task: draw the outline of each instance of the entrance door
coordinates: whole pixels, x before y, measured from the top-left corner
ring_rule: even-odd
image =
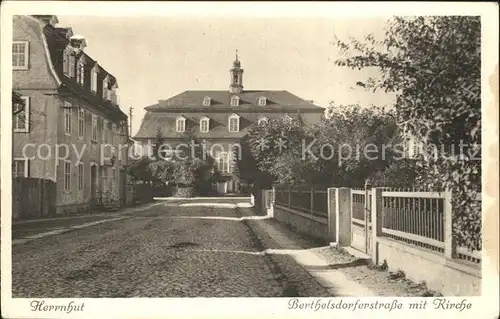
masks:
[[[227,182],[219,182],[218,185],[218,192],[221,194],[225,194],[227,191]]]
[[[96,165],[91,165],[91,170],[90,174],[91,174],[90,180],[91,190],[91,201],[94,205],[96,198],[96,187],[97,173],[97,169]]]

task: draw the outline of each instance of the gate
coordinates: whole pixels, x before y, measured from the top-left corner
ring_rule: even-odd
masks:
[[[371,224],[371,190],[367,189],[351,189],[351,246],[356,249],[361,251],[367,254],[371,254],[372,249],[371,236],[372,229]]]

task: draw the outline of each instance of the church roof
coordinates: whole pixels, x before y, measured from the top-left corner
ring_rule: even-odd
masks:
[[[235,95],[227,90],[188,90],[165,100],[161,100],[155,104],[144,108],[149,111],[169,111],[175,109],[192,109],[201,110],[212,109],[223,110],[225,109],[237,112],[239,110],[255,110],[256,108],[268,111],[285,111],[300,110],[318,112],[323,112],[324,108],[316,105],[297,96],[285,90],[280,91],[274,90],[245,90]],[[233,95],[240,97],[239,106],[231,106],[230,102]],[[258,106],[258,99],[262,97],[264,97],[268,100],[265,106]],[[210,97],[211,101],[210,106],[203,106],[203,101],[205,97]]]
[[[201,139],[236,138],[240,138],[247,134],[249,129],[252,124],[258,122],[259,119],[264,118],[270,119],[282,117],[287,115],[305,125],[309,125],[319,122],[323,116],[323,112],[306,113],[297,111],[285,112],[240,112],[233,106],[233,112],[180,112],[157,112],[147,111],[143,119],[140,128],[134,138],[154,138],[157,134],[159,128],[166,139],[172,139],[181,138],[184,134],[176,131],[175,121],[181,114],[186,120],[186,130],[191,130]],[[228,118],[233,113],[237,114],[240,119],[240,132],[228,132]],[[199,125],[201,119],[206,117],[210,119],[208,132],[201,132]]]

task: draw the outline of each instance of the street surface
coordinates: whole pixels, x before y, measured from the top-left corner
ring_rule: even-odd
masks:
[[[277,262],[261,252],[267,248],[262,238],[242,216],[251,214],[251,209],[237,207],[235,199],[226,199],[169,201],[142,211],[122,215],[126,218],[37,239],[13,246],[12,263],[12,294],[14,298],[85,298],[108,297],[112,298],[131,297],[263,297],[328,296],[327,291],[309,276],[307,272],[288,257],[280,256]]]

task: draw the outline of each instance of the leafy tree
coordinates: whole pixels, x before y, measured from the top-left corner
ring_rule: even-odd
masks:
[[[147,157],[143,157],[136,161],[131,162],[127,167],[127,171],[128,175],[133,179],[131,180],[140,181],[145,181],[147,182],[155,180],[154,175],[150,169],[150,165],[153,161]]]
[[[170,161],[162,160],[158,160],[154,161],[150,161],[149,168],[154,178],[166,184],[167,183],[175,182],[173,176],[175,165],[174,167],[174,162]]]
[[[336,61],[337,65],[354,69],[377,68],[382,76],[356,83],[368,89],[397,93],[397,97],[395,105],[398,115],[399,124],[406,132],[425,145],[435,145],[440,150],[436,156],[419,158],[418,164],[426,174],[421,177],[420,184],[430,188],[446,188],[453,191],[454,218],[454,236],[458,244],[477,250],[481,250],[481,216],[480,205],[473,205],[472,201],[481,189],[481,162],[476,151],[481,143],[481,116],[480,79],[481,25],[479,16],[434,16],[410,18],[395,17],[388,22],[384,39],[378,40],[369,34],[364,41],[353,39],[347,42],[338,40],[337,46],[344,55]]]
[[[274,118],[253,126],[249,131],[248,136],[248,143],[250,151],[256,164],[257,169],[262,172],[267,172],[276,179],[276,172],[273,172],[273,168],[276,158],[285,152],[291,152],[300,153],[302,142],[306,136],[303,127],[298,121],[288,117]]]
[[[155,139],[153,147],[153,158],[156,159],[160,159],[161,157],[159,152],[161,147],[164,143],[165,139],[164,140],[163,134],[160,127],[157,128],[157,133]]]
[[[308,129],[308,133],[312,140],[306,149],[310,151],[314,159],[313,163],[318,173],[315,177],[318,183],[324,185],[354,187],[363,187],[366,179],[389,166],[398,156],[402,157],[403,151],[399,144],[399,135],[394,112],[373,106],[364,108],[358,105],[332,105],[328,111],[324,120]]]

